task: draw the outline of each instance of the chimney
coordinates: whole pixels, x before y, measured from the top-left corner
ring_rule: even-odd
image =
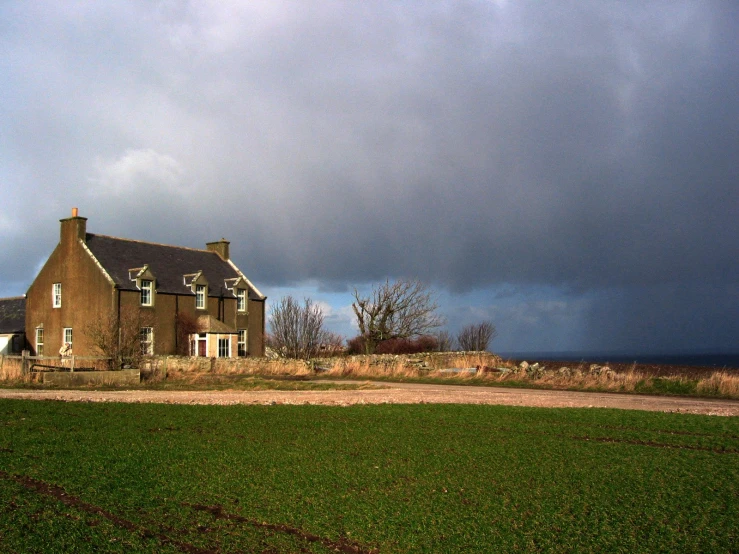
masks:
[[[60,220],[61,226],[61,234],[60,238],[62,243],[79,240],[80,238],[84,243],[86,239],[86,224],[87,218],[78,216],[78,208],[74,207],[72,210],[72,217],[70,218]]]
[[[218,254],[221,258],[225,260],[229,260],[229,248],[230,242],[223,238],[219,241],[206,243],[207,249]]]

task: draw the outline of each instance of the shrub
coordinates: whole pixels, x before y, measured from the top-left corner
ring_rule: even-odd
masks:
[[[442,352],[450,352],[454,350],[455,342],[454,338],[449,331],[445,330],[440,330],[435,336],[437,343],[437,351]]]
[[[322,344],[319,347],[317,354],[321,357],[331,357],[341,355],[345,352],[344,339],[340,334],[332,332],[326,331],[325,330]]]
[[[377,354],[411,354],[436,351],[438,346],[438,342],[436,338],[432,336],[425,335],[412,339],[392,339],[380,342],[377,346],[376,351]]]
[[[365,336],[359,335],[351,339],[347,340],[347,354],[352,355],[364,354],[366,350]]]
[[[145,355],[142,351],[141,332],[142,327],[151,327],[154,323],[153,313],[135,308],[124,308],[117,314],[101,314],[88,320],[83,327],[83,332],[95,353],[110,359],[112,364],[116,367],[123,367],[127,365],[131,367],[139,367]]]
[[[178,312],[175,319],[176,335],[177,344],[176,347],[176,354],[183,356],[191,355],[190,348],[190,339],[191,335],[200,333],[201,329],[196,316],[186,312]]]
[[[477,324],[469,325],[463,328],[459,333],[457,337],[458,344],[463,351],[483,351],[487,350],[489,343],[498,335],[494,324],[490,321],[484,321]]]

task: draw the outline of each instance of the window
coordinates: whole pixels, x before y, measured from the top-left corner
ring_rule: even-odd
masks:
[[[239,357],[247,356],[247,330],[238,330],[238,336],[237,349]]]
[[[61,283],[54,283],[53,286],[52,296],[53,304],[53,308],[61,308]]]
[[[196,298],[195,307],[198,309],[206,309],[206,300],[205,302],[206,294],[206,285],[196,285]]]
[[[36,356],[44,356],[44,328],[36,328]]]
[[[153,345],[153,327],[142,327],[140,330],[140,334],[141,354],[145,356],[150,356],[154,354]]]
[[[73,332],[72,328],[64,328],[63,331],[63,343],[69,343],[71,347],[73,340]]]
[[[141,306],[152,306],[153,292],[153,282],[150,280],[141,280],[141,287],[140,285],[141,293]]]
[[[231,341],[230,338],[218,338],[218,357],[230,357],[231,353],[230,352]]]
[[[237,311],[242,312],[246,311],[246,289],[237,289]]]

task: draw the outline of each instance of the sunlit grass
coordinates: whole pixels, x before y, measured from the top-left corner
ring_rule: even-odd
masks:
[[[359,552],[492,552],[515,551],[579,552],[650,551],[730,552],[735,546],[739,523],[739,419],[596,409],[556,410],[512,407],[447,405],[326,407],[314,406],[181,406],[1,401],[0,406],[0,543],[8,552],[174,552],[189,548],[222,552],[332,552],[340,546]],[[65,491],[64,501],[44,491],[39,483]]]

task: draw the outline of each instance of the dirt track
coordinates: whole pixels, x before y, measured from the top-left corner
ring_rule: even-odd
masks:
[[[233,405],[238,404],[314,404],[344,406],[358,404],[403,404],[426,403],[491,404],[543,407],[573,407],[629,409],[725,416],[739,416],[739,401],[636,395],[504,388],[425,384],[377,383],[376,389],[319,391],[176,391],[130,390],[113,391],[0,389],[0,398],[96,402],[112,402]]]

